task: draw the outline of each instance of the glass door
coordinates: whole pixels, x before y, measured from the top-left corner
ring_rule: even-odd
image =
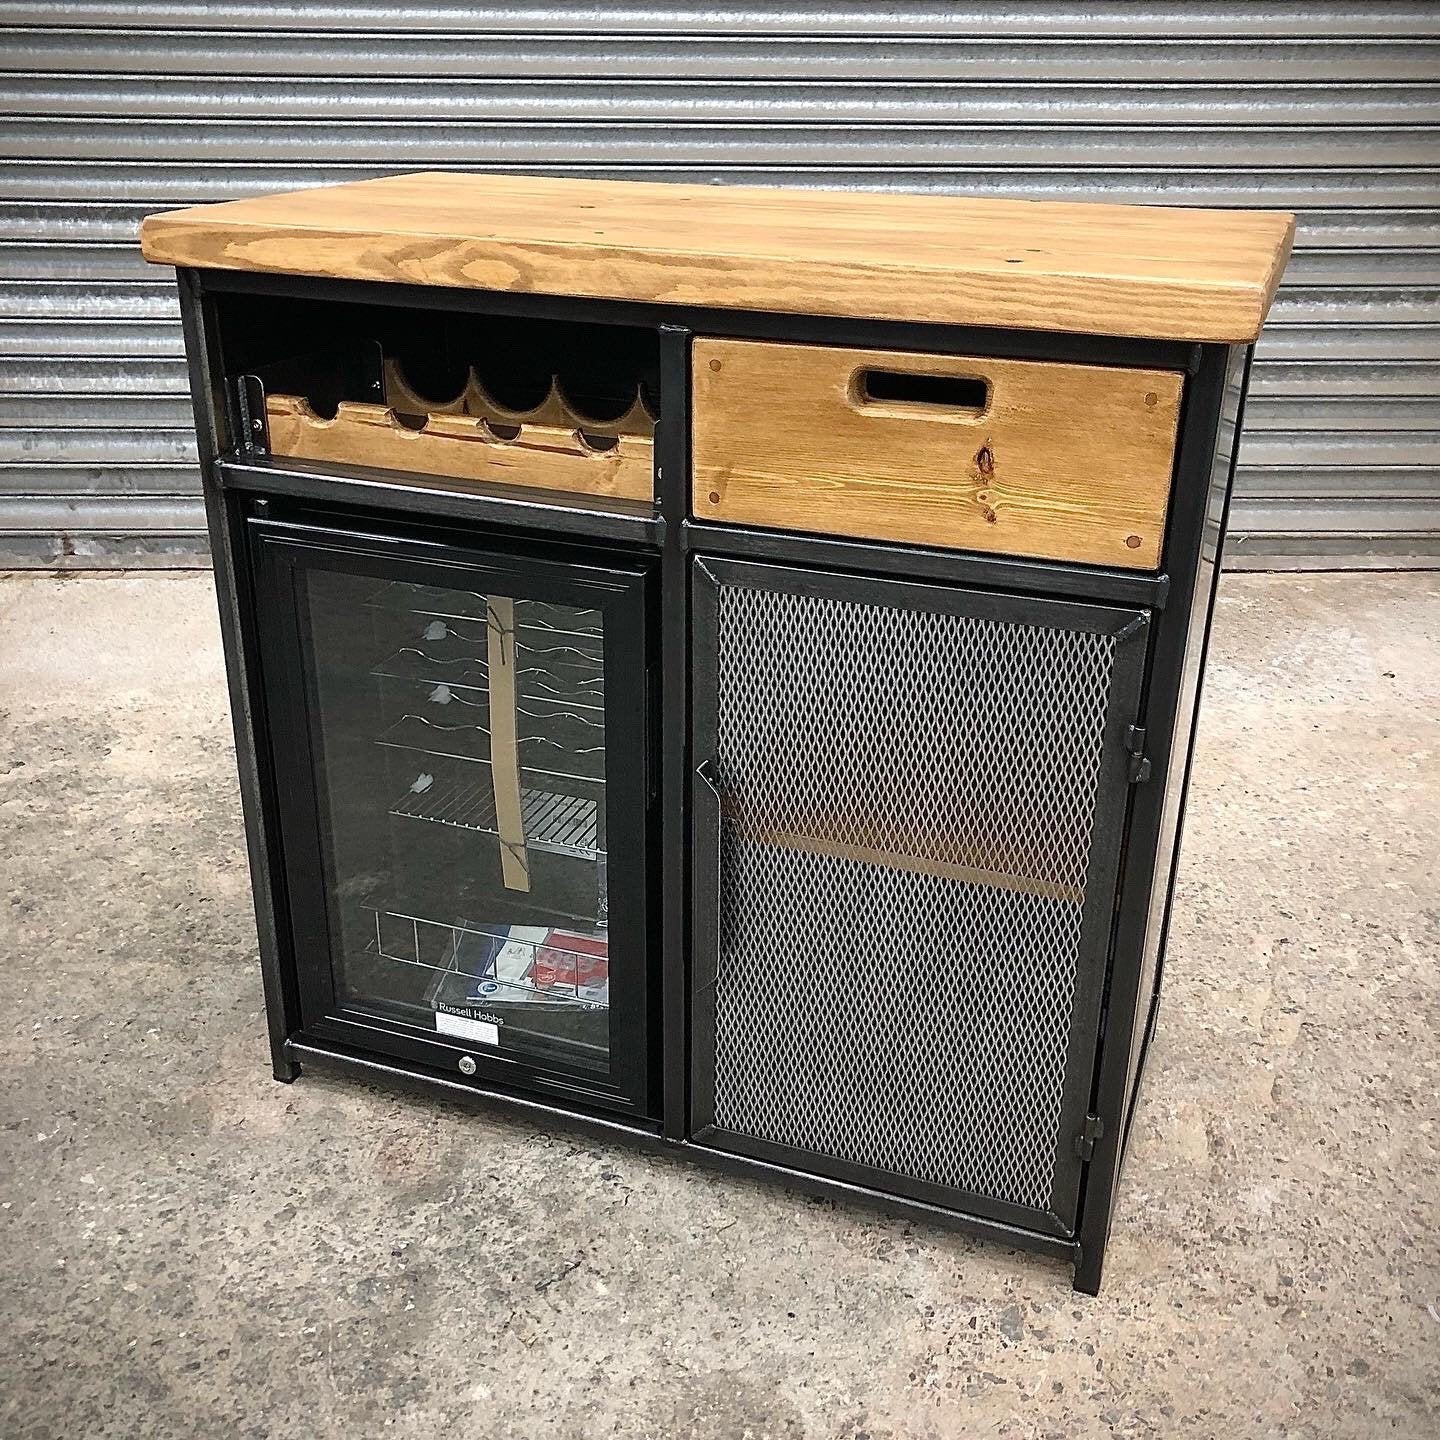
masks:
[[[486,1082],[559,1094],[609,1108],[648,1111],[646,910],[647,710],[644,573],[639,569],[581,564],[304,525],[252,519],[264,683],[271,730],[298,983],[306,1033]]]

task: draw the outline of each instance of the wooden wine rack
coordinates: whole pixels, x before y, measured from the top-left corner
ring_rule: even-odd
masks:
[[[447,400],[433,400],[414,389],[393,357],[384,364],[384,404],[341,400],[333,418],[318,415],[304,396],[282,393],[267,394],[265,406],[270,452],[278,456],[402,471],[409,473],[650,502],[654,491],[654,418],[638,390],[626,412],[616,419],[598,419],[577,410],[554,378],[541,404],[524,411],[505,407],[488,393],[472,367],[461,393]]]

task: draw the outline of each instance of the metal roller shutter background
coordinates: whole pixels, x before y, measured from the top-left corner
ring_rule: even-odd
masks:
[[[0,564],[204,564],[203,524],[173,283],[136,251],[138,219],[155,209],[418,168],[483,169],[727,182],[816,184],[1160,203],[1288,207],[1301,215],[1296,253],[1256,361],[1228,561],[1247,565],[1440,564],[1440,4],[954,4],[783,3],[471,6],[359,3],[0,3],[0,461]]]

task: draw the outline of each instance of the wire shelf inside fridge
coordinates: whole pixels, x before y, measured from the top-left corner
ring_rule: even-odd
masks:
[[[401,582],[388,582],[364,602],[373,609],[462,623],[458,634],[474,635],[477,625],[483,631],[487,615],[486,596],[479,592],[466,592]],[[603,624],[600,610],[531,600],[520,600],[516,626],[523,642],[533,646],[565,641],[582,646],[589,643],[597,647],[603,644]]]
[[[523,787],[520,793],[525,844],[528,848],[592,862],[605,854],[599,843],[599,807],[594,799]],[[390,814],[481,833],[498,835],[494,791],[487,772],[474,779],[419,776],[410,789],[390,806]],[[427,777],[430,783],[416,789]]]

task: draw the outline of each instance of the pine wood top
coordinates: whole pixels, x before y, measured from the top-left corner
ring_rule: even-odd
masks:
[[[141,229],[145,258],[170,265],[821,315],[1214,342],[1250,342],[1261,329],[1291,247],[1295,217],[1285,213],[1205,210],[885,193],[727,187],[423,172],[151,215]]]

